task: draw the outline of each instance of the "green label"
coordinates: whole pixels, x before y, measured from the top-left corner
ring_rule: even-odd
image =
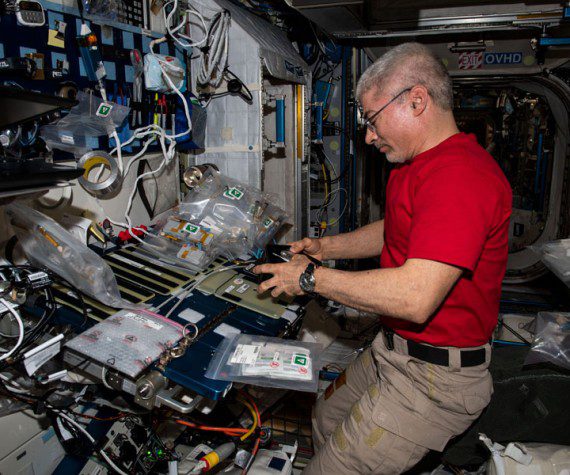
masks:
[[[242,191],[234,187],[232,187],[224,191],[223,195],[227,198],[234,200],[238,200],[242,198],[244,194]]]
[[[274,222],[271,218],[266,218],[263,223],[263,225],[265,228],[269,228]]]
[[[307,366],[307,356],[305,355],[300,354],[296,354],[294,355],[293,364],[301,366]]]
[[[200,228],[200,227],[193,224],[187,224],[184,228],[185,231],[191,234],[196,234],[199,232]]]
[[[100,117],[107,117],[110,113],[112,109],[111,105],[107,103],[101,103],[96,112],[96,115]]]

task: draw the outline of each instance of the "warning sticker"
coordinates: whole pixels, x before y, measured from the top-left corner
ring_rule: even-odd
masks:
[[[483,52],[461,52],[458,57],[458,65],[459,69],[480,69],[483,64]]]

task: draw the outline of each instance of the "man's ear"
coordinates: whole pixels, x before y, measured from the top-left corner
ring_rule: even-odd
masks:
[[[422,85],[417,85],[412,88],[410,92],[411,103],[411,107],[413,111],[414,116],[417,116],[423,113],[427,105],[429,98],[429,94],[426,87]]]

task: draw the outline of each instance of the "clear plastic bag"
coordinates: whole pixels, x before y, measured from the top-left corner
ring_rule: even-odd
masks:
[[[530,350],[525,360],[525,364],[532,364],[545,362],[549,362],[566,369],[570,369],[570,313],[539,312],[536,321],[536,333]]]
[[[200,183],[191,190],[180,205],[178,214],[182,219],[199,225],[214,236],[214,241],[222,254],[229,259],[250,255],[259,257],[261,252],[287,219],[287,214],[280,208],[272,204],[274,198],[270,195],[221,174],[210,168]]]
[[[256,229],[256,234],[253,240],[256,248],[263,249],[270,242],[281,227],[287,220],[288,216],[282,209],[269,203],[260,217],[260,225]]]
[[[92,327],[68,342],[65,346],[86,355],[131,377],[135,377],[160,357],[164,351],[175,346],[184,334],[182,325],[157,314],[143,310],[123,310]]]
[[[125,9],[125,4],[120,0],[81,0],[83,3],[87,18],[94,20],[116,21],[118,18],[118,13],[120,9]]]
[[[128,115],[130,108],[114,103],[103,101],[100,97],[90,94],[79,92],[77,96],[79,103],[71,109],[67,115],[55,123],[46,125],[40,128],[40,135],[49,148],[63,150],[73,153],[78,157],[89,151],[88,138],[95,137],[109,136],[115,129],[120,127],[122,123]]]
[[[210,379],[239,382],[266,387],[272,387],[312,392],[316,392],[318,385],[322,348],[320,344],[253,335],[239,334],[225,338],[218,348],[211,362],[205,375]]]
[[[179,265],[195,271],[200,271],[206,268],[214,261],[218,254],[213,247],[208,248],[200,247],[189,240],[187,241],[160,235],[160,231],[156,231],[147,233],[142,244],[145,249],[159,258],[163,261],[175,265]]]
[[[548,268],[570,288],[570,239],[563,239],[550,242],[540,245],[534,246],[530,246],[530,248],[541,256],[541,259]]]
[[[35,265],[44,266],[62,277],[83,292],[108,306],[115,308],[134,307],[132,303],[122,299],[114,274],[108,264],[100,257],[79,241],[70,233],[49,217],[20,203],[12,203],[6,207],[6,212],[10,218],[18,239],[30,261]]]

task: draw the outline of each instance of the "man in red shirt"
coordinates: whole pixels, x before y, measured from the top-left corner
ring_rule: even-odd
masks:
[[[442,451],[449,439],[465,431],[487,405],[493,391],[488,367],[490,358],[489,340],[497,321],[501,284],[506,268],[508,249],[508,230],[512,196],[510,186],[495,160],[470,136],[459,132],[454,119],[451,81],[443,64],[425,47],[417,43],[406,43],[392,49],[369,67],[358,82],[357,93],[367,125],[366,141],[384,153],[389,161],[396,164],[388,181],[385,219],[367,225],[352,232],[316,240],[307,238],[291,245],[297,255],[290,263],[258,266],[255,271],[273,275],[260,285],[259,292],[296,295],[309,291],[381,317],[384,328],[369,348],[333,383],[315,405],[313,416],[313,437],[317,451],[304,473],[319,474],[369,473],[378,474],[401,473],[418,462],[429,449]],[[359,272],[349,272],[314,266],[302,253],[321,259],[381,257],[381,269]]]

